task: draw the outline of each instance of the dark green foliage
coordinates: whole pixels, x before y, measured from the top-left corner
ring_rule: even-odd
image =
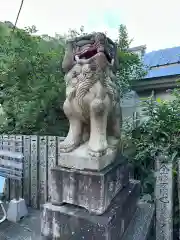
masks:
[[[1,97],[1,101],[7,120],[1,128],[1,132],[13,133],[32,134],[30,133],[51,134],[56,135],[61,128],[60,125],[61,124],[60,117],[65,116],[60,109],[60,103],[64,98],[64,87],[63,74],[61,70],[61,64],[64,52],[64,49],[61,45],[51,41],[45,41],[38,37],[30,35],[29,31],[25,31],[17,29],[13,32],[2,24],[0,27],[0,71]]]
[[[180,90],[174,90],[172,94],[174,96],[174,100],[170,101],[163,101],[160,99],[154,99],[153,95],[148,99],[144,103],[144,110],[146,118],[140,127],[134,133],[132,139],[136,146],[136,154],[134,159],[133,164],[135,168],[136,177],[142,181],[142,187],[143,193],[153,193],[154,189],[154,161],[157,154],[161,154],[165,155],[169,157],[170,161],[176,161],[180,156]]]

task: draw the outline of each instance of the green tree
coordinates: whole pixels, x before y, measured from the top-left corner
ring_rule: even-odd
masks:
[[[0,98],[7,120],[1,127],[1,132],[14,133],[30,134],[34,133],[59,135],[58,129],[63,129],[61,118],[64,118],[64,114],[60,108],[60,103],[64,98],[64,85],[63,74],[61,70],[61,64],[65,48],[53,41],[45,41],[40,37],[32,36],[33,29],[20,30],[15,28],[14,32],[3,24],[0,24],[0,70],[1,98]]]
[[[119,67],[118,72],[117,70],[118,84],[121,98],[127,91],[131,90],[131,85],[133,81],[134,80],[138,80],[142,79],[145,75],[147,71],[147,70],[143,64],[142,59],[140,59],[138,55],[129,51],[130,45],[132,41],[132,38],[130,41],[128,34],[128,32],[126,26],[121,24],[119,27],[119,31],[118,38],[116,41],[118,49]]]
[[[118,38],[116,41],[119,49],[120,51],[124,52],[128,51],[130,45],[132,41],[132,40],[129,39],[127,28],[125,25],[121,24],[119,27],[119,31]]]
[[[136,153],[132,161],[135,171],[136,178],[140,179],[142,184],[142,192],[147,193],[154,193],[154,166],[156,155],[163,154],[164,156],[168,156],[169,161],[176,161],[180,156],[180,90],[176,88],[171,94],[173,95],[174,99],[170,101],[164,101],[160,99],[160,98],[156,100],[153,95],[143,102],[143,106],[144,114],[146,117],[142,124],[133,132],[132,136],[132,140],[136,147]]]

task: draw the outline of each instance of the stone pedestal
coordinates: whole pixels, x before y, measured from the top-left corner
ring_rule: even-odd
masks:
[[[130,239],[134,240],[138,239],[143,240],[150,240],[148,237],[152,225],[152,221],[154,214],[154,209],[149,205],[144,206],[143,208],[139,207],[137,203],[140,195],[140,185],[139,181],[129,180],[130,170],[127,160],[120,155],[117,155],[115,161],[100,171],[87,170],[83,170],[58,166],[51,169],[51,177],[52,181],[51,186],[52,191],[51,202],[45,204],[42,208],[41,227],[42,239],[48,240],[75,240],[79,239],[106,240],[121,240]],[[136,222],[139,222],[143,227],[138,230]],[[144,225],[144,220],[148,218],[150,219]],[[136,237],[140,235],[140,239]]]
[[[99,216],[90,213],[83,208],[67,204],[60,206],[55,206],[50,203],[44,204],[42,212],[42,222],[41,229],[42,235],[48,239],[52,239],[56,240],[60,239],[67,240],[85,239],[102,240],[120,240],[123,234],[127,228],[129,223],[132,218],[133,214],[136,210],[137,206],[137,201],[139,196],[140,190],[140,185],[138,181],[131,181],[128,186],[119,192],[113,200],[107,211],[103,215]]]
[[[120,190],[124,187],[128,185],[129,181],[129,167],[127,163],[123,157],[119,155],[114,163],[104,169],[100,171],[87,171],[58,167],[52,168],[51,172],[52,174],[52,190],[53,188],[51,199],[52,204],[57,205],[61,205],[63,202],[80,206],[86,209],[90,212],[98,215],[103,214],[111,203],[112,200]]]
[[[112,140],[109,136],[108,141],[108,143],[110,147],[107,150],[106,154],[102,156],[98,157],[93,157],[89,155],[88,150],[88,144],[87,142],[81,145],[77,148],[71,152],[67,153],[60,153],[60,155],[58,158],[58,165],[60,165],[64,167],[78,169],[83,170],[87,169],[91,170],[95,170],[99,171],[103,169],[112,163],[113,163],[115,158],[117,154],[117,149],[113,147],[113,138]]]

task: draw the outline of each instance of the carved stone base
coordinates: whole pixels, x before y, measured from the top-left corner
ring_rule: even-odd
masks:
[[[62,239],[67,240],[85,239],[102,240],[120,240],[134,214],[137,207],[137,201],[139,196],[140,190],[140,185],[138,181],[130,181],[130,184],[125,188],[113,199],[112,203],[106,212],[102,216],[98,216],[88,213],[85,209],[81,208],[71,205],[67,204],[60,206],[55,206],[50,203],[45,204],[42,209],[41,228],[41,235],[47,237],[44,239],[58,240]]]
[[[82,207],[86,209],[90,212],[98,215],[104,213],[110,204],[112,200],[121,189],[129,183],[129,167],[127,162],[122,164],[122,156],[118,156],[120,157],[110,166],[99,172],[85,171],[78,170],[59,167],[60,166],[56,167],[51,170],[52,176],[52,193],[51,200],[52,204],[57,205],[61,205],[63,202],[76,205]]]
[[[108,148],[106,154],[100,157],[94,156],[89,155],[88,148],[88,142],[87,142],[83,144],[76,149],[71,152],[67,153],[60,152],[60,156],[58,158],[58,165],[63,166],[61,167],[73,168],[83,170],[88,170],[86,169],[93,170],[98,170],[98,171],[103,169],[114,161],[115,158],[117,153],[117,147],[115,148]]]

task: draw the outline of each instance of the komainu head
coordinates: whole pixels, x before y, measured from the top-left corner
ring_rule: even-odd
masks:
[[[107,61],[107,63],[111,65],[114,73],[116,72],[118,65],[116,44],[103,33],[93,33],[95,34],[91,34],[76,38],[67,42],[67,47],[62,66],[65,73],[67,73],[77,62],[82,63],[89,63],[99,55],[104,55]]]

